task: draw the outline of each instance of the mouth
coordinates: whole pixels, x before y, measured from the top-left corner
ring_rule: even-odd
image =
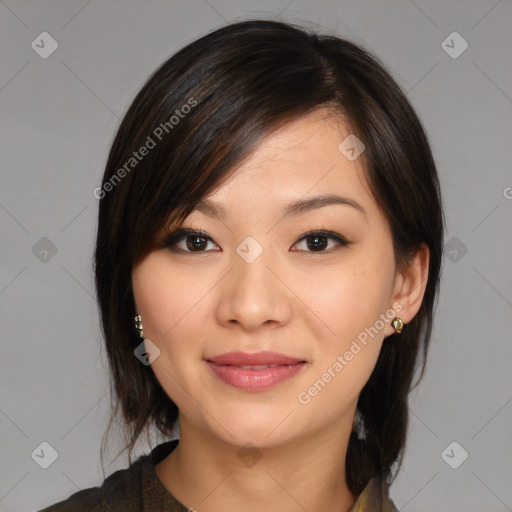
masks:
[[[241,352],[231,352],[222,355],[208,358],[206,362],[217,378],[229,385],[247,391],[260,391],[268,389],[297,375],[307,364],[306,360],[295,358],[272,352],[245,353]]]

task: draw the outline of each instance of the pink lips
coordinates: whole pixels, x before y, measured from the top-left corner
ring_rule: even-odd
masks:
[[[256,353],[232,352],[208,358],[207,363],[217,377],[226,383],[235,387],[249,391],[257,391],[267,389],[296,375],[305,365],[307,361],[272,352],[265,351]]]

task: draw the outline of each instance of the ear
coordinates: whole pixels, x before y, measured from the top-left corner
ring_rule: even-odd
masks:
[[[428,279],[428,275],[430,251],[426,244],[421,244],[412,258],[404,269],[397,272],[394,283],[392,309],[396,310],[396,316],[400,317],[405,325],[412,320],[419,310],[423,299]],[[386,337],[396,333],[390,322],[386,327],[384,333]]]

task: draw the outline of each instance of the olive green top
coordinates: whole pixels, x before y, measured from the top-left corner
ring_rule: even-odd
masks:
[[[175,449],[179,440],[173,440],[161,444],[155,447],[150,454],[143,455],[126,469],[116,471],[106,479],[100,487],[88,488],[75,493],[66,499],[39,511],[40,512],[188,512],[189,509],[179,502],[164,486],[156,473],[155,466]],[[369,482],[352,507],[347,512],[399,512],[389,497],[388,488],[383,479],[376,477]]]

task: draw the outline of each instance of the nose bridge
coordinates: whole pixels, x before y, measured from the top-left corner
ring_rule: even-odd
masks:
[[[220,320],[224,322],[237,322],[246,328],[253,329],[271,320],[281,323],[286,321],[290,310],[288,299],[285,289],[270,269],[277,259],[273,257],[272,249],[266,249],[252,237],[247,237],[237,247],[232,256],[232,271],[228,273],[226,284],[223,288],[219,306]]]
[[[255,305],[258,301],[259,307],[271,301],[272,297],[276,292],[274,284],[270,282],[270,277],[274,275],[267,268],[272,259],[271,254],[271,249],[265,248],[252,237],[246,237],[237,247],[232,259],[234,267],[233,272],[233,285],[238,296],[238,300],[244,300],[249,297]]]

